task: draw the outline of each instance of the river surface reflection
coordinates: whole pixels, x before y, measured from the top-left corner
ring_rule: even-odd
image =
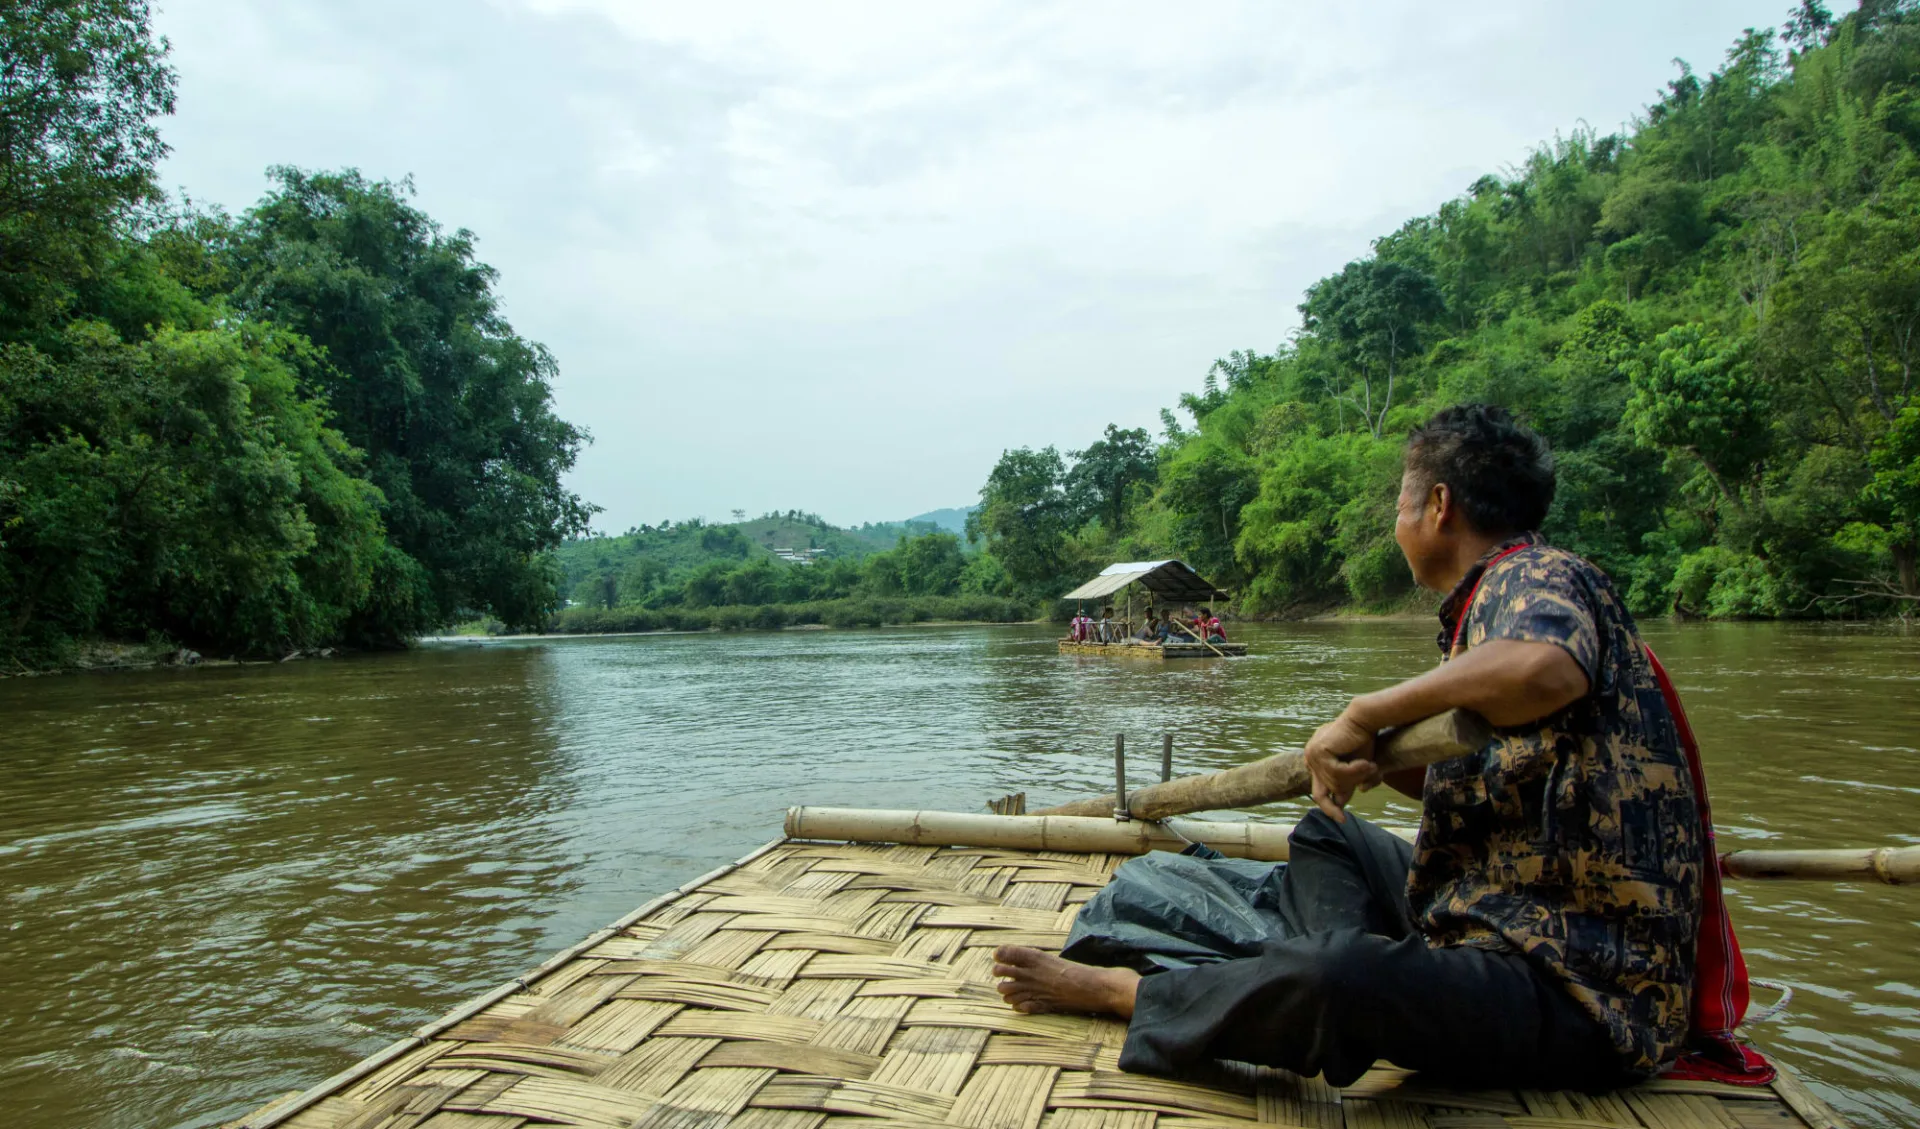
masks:
[[[1351,694],[1418,670],[1434,657],[1431,626],[1412,620],[1245,626],[1253,658],[1172,665],[1056,655],[1050,630],[1032,627],[766,633],[426,646],[409,653],[258,667],[0,681],[0,1122],[23,1129],[72,1125],[209,1126],[334,1072],[661,892],[776,837],[785,807],[802,803],[979,810],[987,797],[1021,789],[1043,804],[1110,784],[1112,734],[1126,732],[1144,774],[1170,730],[1180,772],[1227,766],[1300,741]],[[1647,633],[1681,684],[1704,744],[1724,847],[1920,844],[1920,633],[1895,629],[1743,625],[1653,626]],[[1795,985],[1793,1009],[1757,1034],[1859,1126],[1920,1125],[1920,889],[1752,882],[1733,888],[1734,913],[1756,975]],[[1356,807],[1391,822],[1411,822],[1413,806],[1374,792]],[[1299,810],[1282,804],[1258,814],[1284,820]]]

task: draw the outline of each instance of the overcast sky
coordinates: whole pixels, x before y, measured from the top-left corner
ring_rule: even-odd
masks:
[[[237,211],[259,198],[271,163],[414,177],[420,206],[449,228],[472,228],[518,333],[549,345],[559,360],[558,410],[595,434],[570,484],[604,509],[598,528],[800,507],[848,524],[970,503],[1003,448],[1086,445],[1109,422],[1148,427],[1224,353],[1283,342],[1303,289],[1386,233],[1581,122],[1611,131],[1642,111],[1683,58],[1710,71],[1743,27],[1778,25],[1789,0],[1159,3],[842,3],[819,0],[158,0],[157,28],[171,39],[181,82],[165,182]]]

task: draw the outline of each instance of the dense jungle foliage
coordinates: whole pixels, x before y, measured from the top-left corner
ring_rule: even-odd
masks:
[[[1837,21],[1818,0],[1805,0],[1782,28],[1743,34],[1718,71],[1704,78],[1686,67],[1625,136],[1577,130],[1374,243],[1372,252],[1307,290],[1299,332],[1271,354],[1237,353],[1213,366],[1201,392],[1180,399],[1190,423],[1163,411],[1163,441],[1115,430],[1083,452],[1007,451],[983,488],[974,528],[1022,594],[1053,596],[1112,560],[1179,556],[1238,593],[1243,613],[1402,606],[1411,582],[1390,535],[1401,443],[1408,428],[1445,404],[1477,400],[1508,405],[1546,435],[1556,449],[1561,484],[1545,534],[1608,569],[1638,612],[1723,617],[1906,614],[1920,605],[1920,409],[1913,370],[1920,357],[1920,14],[1909,0],[1870,0]]]
[[[227,654],[273,654],[340,641],[389,644],[460,617],[484,613],[521,626],[541,623],[560,602],[560,574],[548,551],[584,526],[592,510],[558,484],[587,437],[550,411],[553,358],[515,335],[498,313],[493,271],[477,261],[469,232],[446,232],[409,203],[410,187],[343,174],[274,169],[274,190],[240,217],[174,205],[157,188],[154,168],[167,151],[154,122],[172,111],[175,81],[143,0],[12,0],[0,27],[0,359],[0,668],[55,664],[76,639],[157,637]]]

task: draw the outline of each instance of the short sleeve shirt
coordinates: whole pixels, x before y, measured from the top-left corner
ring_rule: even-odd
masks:
[[[1608,1031],[1627,1071],[1649,1075],[1677,1056],[1686,1038],[1702,902],[1703,843],[1697,804],[1680,738],[1631,619],[1608,578],[1587,561],[1528,535],[1502,545],[1472,569],[1441,608],[1441,651],[1450,651],[1457,626],[1461,650],[1499,639],[1549,643],[1564,649],[1590,677],[1590,693],[1563,710],[1528,725],[1503,728],[1477,753],[1429,766],[1408,891],[1415,918],[1432,946],[1470,945],[1518,952],[1558,979]]]

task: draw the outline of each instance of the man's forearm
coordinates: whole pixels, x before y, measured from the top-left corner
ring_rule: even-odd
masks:
[[[1391,687],[1354,698],[1344,713],[1369,732],[1404,725],[1456,708],[1472,709],[1497,726],[1526,724],[1558,711],[1587,694],[1588,676],[1567,652],[1552,644],[1497,640],[1483,644],[1424,674]]]

